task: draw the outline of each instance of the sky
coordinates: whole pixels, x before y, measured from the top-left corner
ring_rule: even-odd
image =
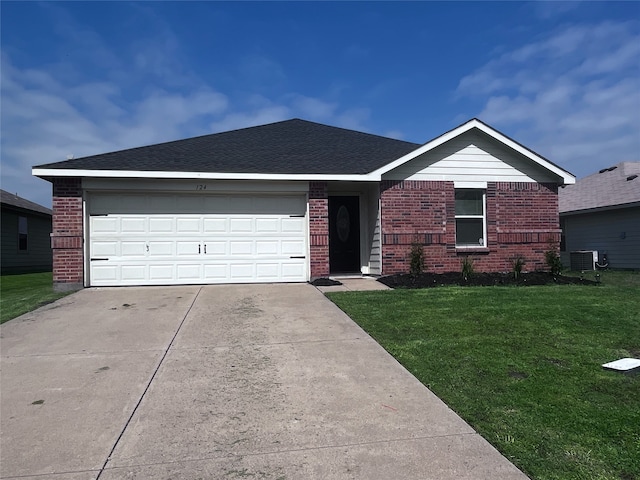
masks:
[[[580,178],[622,161],[640,161],[640,2],[46,2],[1,2],[0,6],[1,92],[1,188],[46,206],[51,206],[51,184],[30,174],[34,165],[290,119],[298,118],[423,144],[475,116]]]

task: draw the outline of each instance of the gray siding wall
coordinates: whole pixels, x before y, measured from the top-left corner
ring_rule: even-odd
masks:
[[[564,215],[560,218],[564,226],[564,232],[566,240],[566,252],[581,250],[596,250],[600,253],[607,253],[610,268],[629,269],[640,269],[640,207],[630,208],[572,215]]]
[[[26,213],[19,213],[12,210],[2,209],[1,218],[1,274],[52,271],[52,255],[50,235],[52,228],[52,222],[51,217]],[[18,250],[18,216],[24,216],[28,218],[28,250],[24,252]]]

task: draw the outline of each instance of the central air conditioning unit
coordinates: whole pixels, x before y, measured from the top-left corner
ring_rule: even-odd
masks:
[[[570,266],[571,270],[577,271],[596,270],[596,264],[598,261],[598,251],[583,250],[581,251],[575,251],[570,253]]]

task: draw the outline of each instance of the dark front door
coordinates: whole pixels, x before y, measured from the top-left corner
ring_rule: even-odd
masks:
[[[329,196],[329,245],[330,273],[351,273],[360,272],[359,196]]]

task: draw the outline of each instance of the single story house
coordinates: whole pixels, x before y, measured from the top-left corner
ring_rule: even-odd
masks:
[[[422,145],[301,120],[294,119],[260,126],[36,166],[32,173],[53,183],[53,214],[54,283],[58,289],[86,286],[189,284],[261,282],[300,282],[335,274],[382,275],[408,271],[411,243],[418,242],[424,245],[427,269],[435,272],[458,271],[462,257],[473,254],[477,271],[509,271],[512,256],[525,255],[529,269],[544,268],[543,254],[549,241],[560,242],[557,187],[575,182],[575,176],[475,118]]]
[[[52,231],[52,210],[11,193],[0,189],[1,225],[1,250],[0,269],[2,274],[19,274],[52,271],[52,253],[50,235]]]
[[[570,252],[583,251],[597,251],[599,263],[615,269],[640,269],[640,162],[622,162],[581,179],[574,184],[559,190],[559,207],[561,226],[563,233],[562,252],[563,264],[570,266]]]

